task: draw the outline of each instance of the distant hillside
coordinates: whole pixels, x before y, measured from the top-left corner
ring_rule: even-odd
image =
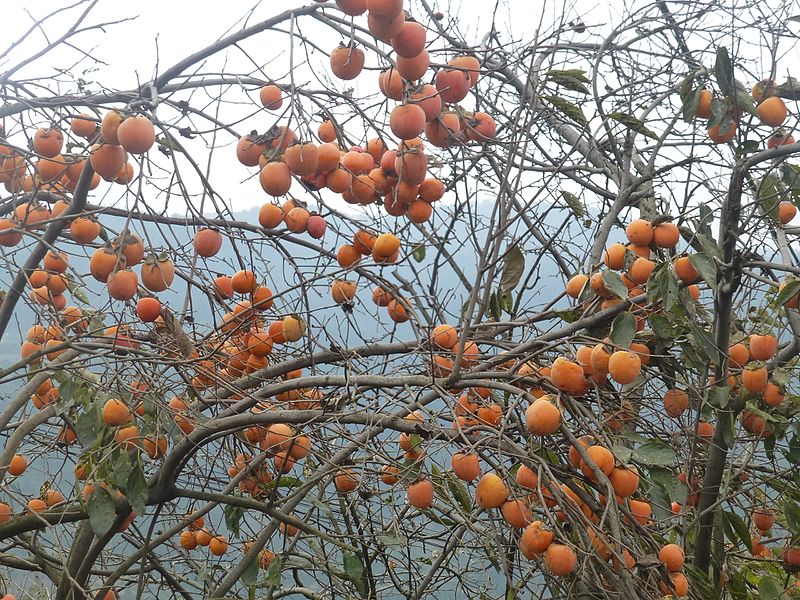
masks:
[[[331,340],[341,345],[385,338],[397,327],[399,336],[406,339],[412,335],[410,324],[396,325],[371,302],[371,295],[374,285],[367,279],[356,274],[344,274],[337,263],[309,249],[278,238],[267,239],[256,234],[247,234],[247,238],[254,241],[252,254],[242,238],[236,242],[237,255],[229,238],[218,255],[199,264],[200,270],[229,275],[240,269],[239,256],[247,268],[252,268],[276,294],[284,293],[276,302],[273,311],[282,314],[304,312],[307,299],[309,311],[306,316],[322,333],[321,345],[327,346]],[[445,312],[441,320],[456,322],[468,295],[458,276],[445,260],[437,260],[431,242],[415,231],[411,237],[426,249],[404,248],[405,257],[399,264],[380,267],[367,258],[361,262],[373,273],[381,275],[401,288],[403,280],[413,286],[413,294],[405,289],[401,292],[421,309],[430,311],[433,297]],[[191,243],[193,231],[183,227],[136,223],[130,228],[159,252],[167,250],[182,272],[188,273],[193,255]],[[71,253],[71,266],[86,286],[85,292],[91,306],[106,313],[106,323],[135,320],[132,302],[123,310],[120,302],[110,303],[105,288],[88,274],[88,253],[71,244],[61,246]],[[483,233],[457,221],[444,242],[444,247],[468,281],[474,281],[484,241]],[[528,241],[523,248],[526,254],[526,267],[536,264],[536,273],[519,284],[528,286],[525,295],[534,303],[542,303],[544,298],[556,296],[564,282],[554,262]],[[30,307],[20,302],[8,331],[0,343],[0,364],[9,365],[18,360],[19,341],[34,321],[34,314]],[[354,279],[358,284],[358,316],[366,310],[373,318],[355,318],[331,302],[329,291],[330,282],[334,275]],[[218,306],[215,312],[208,297],[194,288],[189,303],[195,325],[201,328],[222,315]],[[172,291],[158,294],[177,314],[183,311],[187,286],[186,281],[176,278]],[[337,247],[351,241],[352,231],[335,232],[330,226],[323,240],[317,241],[308,236],[304,238],[335,253]],[[121,230],[125,224],[124,218],[104,217],[103,221],[111,230]],[[257,208],[236,214],[236,220],[257,223]],[[582,239],[586,234],[577,223],[573,228],[576,248],[588,246]],[[4,273],[0,278],[0,285],[7,288],[13,273]],[[548,219],[555,223],[561,221],[563,215],[554,210]],[[525,232],[515,231],[507,234],[509,244]],[[26,250],[21,247],[14,249],[19,263],[25,255]],[[85,305],[68,294],[69,304]],[[398,226],[409,227],[405,219],[398,219]],[[195,279],[201,278],[203,273],[193,273]]]

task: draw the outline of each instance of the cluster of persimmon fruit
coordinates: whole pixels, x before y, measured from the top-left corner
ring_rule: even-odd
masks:
[[[788,116],[788,110],[783,99],[776,95],[777,86],[774,80],[764,80],[757,83],[752,87],[751,94],[753,98],[757,103],[756,112],[761,124],[775,128],[772,133],[767,139],[766,148],[772,148],[795,143],[793,136],[782,126]],[[739,121],[743,115],[740,108],[732,107],[729,113],[731,118],[726,124],[721,122],[709,128],[707,132],[709,139],[716,144],[727,143],[735,137]],[[714,93],[710,90],[705,88],[700,91],[698,104],[695,113],[696,118],[707,119],[711,117]],[[777,221],[783,225],[790,223],[797,213],[797,206],[789,200],[779,200],[775,216]],[[724,125],[726,130],[720,130]]]
[[[273,345],[299,340],[306,324],[290,315],[267,325],[260,315],[273,305],[272,290],[258,283],[254,272],[243,270],[230,276],[220,275],[214,281],[214,293],[222,300],[244,295],[223,318],[218,331],[227,341],[219,345],[216,337],[207,344],[219,350],[202,359],[197,351],[190,357],[197,361],[197,373],[192,383],[201,390],[229,376],[238,377],[265,367]],[[45,359],[54,360],[66,349],[68,336],[100,335],[111,339],[117,348],[138,347],[136,336],[125,324],[89,333],[89,319],[79,307],[66,307],[65,293],[73,282],[66,272],[70,268],[68,255],[54,248],[47,253],[41,266],[27,275],[31,302],[53,309],[39,314],[45,321],[31,326],[21,347],[21,356],[34,369]],[[125,302],[139,296],[135,312],[143,323],[154,323],[157,332],[166,332],[161,303],[155,294],[170,289],[175,276],[175,264],[165,255],[146,257],[142,238],[127,230],[90,253],[89,270],[94,279],[105,284],[110,298]],[[125,116],[112,110],[99,122],[88,115],[72,119],[72,132],[93,141],[89,159],[95,171],[90,188],[99,184],[99,177],[125,184],[130,178],[112,177],[108,162],[131,153],[145,153],[153,144],[153,124],[144,116]],[[56,128],[38,131],[34,138],[34,151],[44,157],[35,166],[34,174],[23,176],[17,165],[24,164],[10,147],[2,146],[2,179],[9,190],[44,189],[58,193],[74,189],[86,158],[60,155],[64,135]],[[148,389],[146,383],[132,382],[134,406],[119,399],[108,400],[103,409],[103,421],[113,432],[112,441],[121,451],[144,452],[153,460],[161,459],[168,449],[165,435],[141,435],[135,419],[144,415],[142,402],[135,402],[136,394]],[[20,243],[24,232],[44,228],[50,220],[59,218],[69,203],[61,198],[50,207],[36,203],[21,204],[0,226],[0,244],[11,247]],[[103,230],[93,214],[84,213],[69,218],[69,238],[75,245],[92,247]],[[224,237],[217,229],[203,228],[196,232],[192,246],[199,257],[212,257],[220,251]],[[285,452],[277,450],[274,462],[280,472],[289,471],[308,449],[307,438],[302,437]],[[59,401],[59,388],[50,377],[35,389],[31,401],[40,410]],[[168,403],[179,429],[188,435],[194,428],[189,405],[177,396]],[[62,494],[50,488],[41,497],[29,500],[28,511],[39,512],[65,502]],[[325,223],[320,217],[308,216],[303,228],[315,237],[324,235]],[[15,477],[27,469],[27,458],[15,454],[6,472]],[[70,445],[78,439],[73,428],[64,424],[57,439]],[[81,481],[91,476],[86,456],[76,467],[75,476]],[[227,542],[219,535],[208,541],[212,553],[221,555]],[[306,406],[313,407],[321,396],[317,390],[304,390]],[[47,171],[52,162],[63,166],[63,179],[56,181]],[[0,503],[0,521],[10,520],[14,512],[8,504]],[[84,488],[84,499],[88,498],[95,484],[90,481]],[[258,443],[261,433],[248,431],[248,439]],[[304,208],[286,203],[286,213]],[[383,259],[396,260],[397,247]],[[283,395],[296,399],[302,394],[290,392]],[[131,173],[130,162],[120,167]],[[141,264],[138,275],[131,269]],[[167,352],[178,350],[166,344]]]
[[[265,357],[274,344],[287,342],[286,334],[296,341],[302,334],[302,322],[292,316],[275,322],[267,329],[255,309],[248,309],[226,323],[230,336],[219,355],[199,362],[193,384],[199,389],[220,383],[229,373],[237,377],[266,366]],[[131,381],[126,387],[132,394],[129,402],[116,398],[109,399],[102,406],[102,421],[112,432],[111,443],[122,452],[144,452],[153,460],[161,460],[168,450],[168,438],[163,434],[142,435],[136,421],[145,415],[142,394],[151,389],[144,381]],[[243,431],[247,442],[267,453],[278,476],[287,473],[310,452],[311,440],[289,425],[278,423],[268,427],[252,426]],[[239,485],[240,489],[256,498],[265,498],[274,475],[262,465],[253,468],[248,467],[249,456],[240,452],[228,472],[233,478],[245,469],[250,469]],[[255,413],[270,409],[280,404],[301,409],[317,408],[323,395],[316,389],[283,391],[268,402],[260,402],[250,410]],[[208,534],[195,520],[189,530],[180,535],[180,544],[188,550],[198,546],[208,546],[211,553],[220,557],[228,549],[225,536]],[[181,397],[175,396],[166,404],[178,427],[185,435],[193,432],[195,424],[189,404]],[[83,500],[87,502],[96,484],[92,481],[91,457],[86,453],[75,468],[76,480],[89,480],[83,488]],[[64,496],[50,488],[43,496],[29,500],[28,510],[35,513],[65,502]],[[34,393],[33,402],[39,409],[56,401],[59,394],[49,378]],[[231,278],[234,289],[252,289],[253,273],[241,271]],[[7,469],[9,474],[19,476],[26,470],[28,462],[24,456],[15,455]],[[9,505],[0,503],[0,523],[13,517],[14,513]],[[35,324],[28,333],[29,337],[43,334],[44,327]],[[62,442],[71,443],[76,441],[75,432],[71,428],[69,438],[60,437]],[[303,372],[296,370],[285,375],[284,379],[299,378]],[[232,327],[243,323],[254,326],[244,332]],[[119,530],[125,530],[136,515],[132,513]],[[135,346],[136,341],[129,337],[123,347]],[[248,282],[243,288],[241,280]]]
[[[244,432],[247,442],[258,448],[271,460],[276,475],[289,473],[297,464],[308,456],[311,450],[311,439],[292,426],[284,423],[276,423],[269,426],[258,426],[248,427]],[[249,472],[240,482],[239,489],[255,498],[262,498],[268,491],[265,487],[273,481],[273,473],[263,465],[249,466],[252,457],[244,453],[238,453],[229,469],[229,476],[234,477],[245,471]],[[277,402],[294,402],[295,406],[305,408],[315,405],[322,397],[315,391],[300,400],[298,395],[286,394],[280,398],[276,398]],[[268,404],[262,403],[253,408],[255,413],[273,408]],[[292,373],[290,378],[299,377],[301,373]]]
[[[56,126],[37,129],[30,142],[38,160],[32,164],[32,173],[28,174],[26,152],[9,145],[0,145],[0,155],[4,156],[0,170],[0,179],[11,192],[45,190],[61,195],[75,189],[86,161],[90,162],[95,171],[88,189],[96,187],[102,178],[124,184],[133,179],[133,165],[127,159],[128,154],[143,154],[154,144],[155,134],[152,122],[144,115],[126,115],[117,111],[108,111],[100,123],[94,116],[82,115],[71,120],[71,129],[74,134],[89,140],[88,158],[83,154],[62,154],[65,134]],[[21,356],[37,363],[42,353],[52,360],[60,354],[65,332],[84,332],[89,325],[82,310],[75,306],[67,307],[66,294],[75,282],[68,276],[69,260],[67,254],[53,248],[46,255],[40,267],[27,274],[27,283],[30,287],[29,298],[32,303],[52,308],[47,314],[52,318],[48,326],[32,328],[22,346]],[[130,269],[144,260],[143,240],[126,231],[114,240],[94,251],[90,261],[90,270],[97,280],[107,284],[109,296],[121,300],[133,298],[137,291],[139,277]],[[33,201],[20,203],[14,210],[12,217],[0,220],[0,245],[11,247],[19,245],[26,231],[34,235],[51,221],[60,218],[69,204],[63,197],[50,206]],[[174,266],[167,258],[151,256],[140,267],[143,286],[153,291],[165,291],[174,277]],[[90,247],[101,234],[102,228],[92,214],[82,213],[69,218],[69,238],[74,244]],[[48,404],[57,399],[57,388],[50,388],[34,396]]]
[[[126,115],[110,110],[99,124],[95,117],[84,115],[72,119],[71,130],[75,135],[86,138],[91,145],[88,149],[89,157],[82,153],[63,153],[64,133],[55,125],[37,130],[32,137],[31,146],[38,159],[32,163],[28,174],[28,152],[0,141],[0,180],[9,192],[51,191],[61,195],[75,189],[86,161],[91,162],[94,172],[88,189],[96,187],[102,178],[124,184],[133,179],[133,164],[127,160],[127,154],[143,154],[154,144],[155,134],[152,122],[144,115]],[[68,260],[66,253],[50,250],[40,267],[28,274],[31,302],[51,306],[69,326],[81,326],[83,317],[78,307],[67,307],[66,293],[71,282],[67,274]],[[52,207],[34,201],[19,203],[10,218],[0,219],[0,245],[11,248],[20,244],[25,233],[42,229],[51,221],[60,217],[69,204],[63,197],[53,203]],[[130,290],[135,290],[138,277],[124,268],[141,262],[142,256],[126,265],[119,253],[128,244],[128,240],[122,239],[96,252],[93,262],[105,283],[115,269],[121,272],[109,286],[111,296],[131,297]],[[101,234],[101,226],[89,213],[71,217],[69,226],[70,238],[76,244],[85,246],[93,243]],[[149,264],[141,268],[144,282],[154,281]],[[131,249],[123,253],[126,258],[137,253],[131,242]],[[29,340],[28,349],[36,352],[35,343]],[[57,343],[59,338],[51,336],[46,342]],[[31,352],[23,352],[23,359]]]
[[[617,297],[607,285],[604,270],[599,269],[591,275],[577,274],[568,281],[565,293],[570,297],[584,301],[583,306],[588,309],[606,310],[628,300],[632,302],[632,312],[635,318],[637,333],[644,330],[647,315],[645,311],[647,284],[657,265],[654,254],[674,249],[680,238],[679,228],[668,220],[656,224],[644,219],[636,219],[626,226],[628,244],[614,243],[607,248],[602,262],[609,271],[620,272],[618,276],[627,291],[627,299]],[[639,342],[632,341],[629,348],[614,348],[608,338],[594,347],[582,346],[577,349],[574,360],[559,356],[544,373],[559,390],[574,395],[584,395],[589,388],[590,380],[602,384],[610,377],[619,384],[631,384],[637,379],[642,367],[649,363],[650,353],[648,346]],[[687,288],[691,297],[697,301],[701,293],[695,282],[700,276],[687,256],[679,256],[672,265],[678,278],[691,284]]]
[[[521,553],[531,560],[542,558],[545,569],[555,576],[571,575],[577,565],[577,554],[568,541],[556,542],[554,531],[535,517],[534,508],[543,504],[554,509],[557,517],[564,520],[570,511],[578,511],[597,525],[600,520],[588,503],[592,500],[604,505],[604,497],[573,481],[572,485],[540,482],[537,472],[525,464],[519,465],[511,485],[497,472],[481,473],[480,458],[474,450],[467,449],[452,454],[451,465],[454,475],[468,484],[475,484],[474,497],[475,505],[484,510],[499,510],[506,523],[518,532],[518,541]],[[644,525],[650,524],[652,509],[647,500],[635,498],[639,487],[639,476],[634,466],[618,463],[613,453],[592,436],[581,436],[569,450],[569,464],[584,478],[600,486],[600,478],[607,478],[617,501],[625,508],[630,519]],[[557,396],[547,393],[543,386],[558,392],[551,370],[535,369],[526,363],[520,370],[520,377],[538,381],[543,387],[533,384],[528,389],[535,399],[524,412],[527,431],[534,436],[549,436],[562,428],[562,415]],[[453,426],[470,433],[473,427],[498,427],[503,420],[503,408],[493,401],[490,389],[477,387],[467,389],[456,395],[452,408],[454,416]],[[432,329],[429,342],[434,353],[432,368],[437,375],[445,375],[454,368],[454,359],[461,355],[461,365],[466,369],[475,364],[479,355],[478,345],[468,340],[460,347],[458,331],[454,326],[445,324]],[[381,467],[380,480],[391,487],[404,479],[404,470],[426,456],[422,440],[409,433],[402,433],[398,441],[406,465],[386,464]],[[682,572],[683,551],[674,544],[666,544],[658,553],[672,584],[662,586],[664,593],[686,594],[688,582]],[[406,498],[409,505],[424,511],[433,507],[436,494],[433,480],[422,474],[406,485]],[[358,489],[361,478],[354,466],[341,467],[333,480],[338,493],[349,494]],[[613,545],[602,534],[592,529],[589,533],[593,548],[604,560],[619,561],[612,549]],[[633,569],[636,561],[627,549],[622,550],[625,568]],[[412,412],[405,420],[421,422],[425,419],[420,412]],[[575,493],[576,485],[582,494]]]
[[[475,504],[484,510],[498,509],[510,526],[523,531],[519,537],[520,551],[528,558],[544,557],[545,568],[553,575],[567,575],[575,570],[578,558],[569,543],[554,543],[554,532],[534,517],[532,507],[542,502],[557,509],[556,515],[563,519],[569,510],[578,510],[596,524],[597,517],[590,506],[591,499],[604,505],[604,497],[581,485],[580,495],[567,482],[551,490],[552,483],[542,486],[536,473],[523,463],[515,473],[515,489],[524,491],[517,495],[497,472],[480,474],[479,455],[469,450],[452,455],[453,474],[469,484],[476,481]],[[649,360],[650,350],[644,343],[632,342],[628,348],[614,348],[608,338],[594,347],[579,347],[575,360],[558,356],[550,366],[538,367],[525,362],[518,370],[519,377],[538,381],[528,389],[535,399],[525,412],[527,431],[536,436],[554,435],[563,425],[556,392],[577,396],[586,394],[592,381],[602,385],[609,376],[621,385],[633,383]],[[626,227],[629,245],[615,244],[609,247],[603,260],[607,269],[620,271],[630,296],[640,302],[656,263],[649,258],[655,253],[673,251],[680,238],[678,228],[668,220],[654,224],[639,218]],[[597,484],[605,477],[628,518],[646,526],[652,519],[652,507],[646,499],[636,497],[640,478],[634,466],[619,464],[613,452],[592,436],[580,436],[569,449],[569,463],[584,478]],[[784,397],[781,387],[769,381],[763,363],[774,355],[778,344],[774,334],[752,335],[743,343],[734,344],[729,351],[735,375],[750,394],[760,395],[768,406],[778,405]],[[460,348],[458,332],[453,325],[439,325],[431,331],[432,369],[437,376],[452,374],[455,358],[460,355],[462,368],[468,369],[477,361],[480,351],[476,343],[468,341]],[[502,407],[491,400],[491,392],[484,388],[472,388],[457,396],[453,406],[454,426],[468,431],[471,427],[500,425],[503,415]],[[688,581],[682,571],[684,553],[676,544],[667,544],[658,552],[670,581],[662,584],[662,592],[684,596],[688,590]],[[567,294],[581,299],[587,286],[599,300],[601,309],[620,303],[606,287],[601,273],[577,276],[568,283]],[[424,511],[433,505],[436,490],[428,477],[422,475],[406,487],[407,503]],[[693,298],[698,299],[700,275],[686,255],[676,258],[672,267]],[[676,418],[688,408],[689,398],[686,390],[669,389],[663,398],[668,415]],[[399,442],[405,460],[416,461],[424,457],[423,445],[408,434],[401,434]],[[589,533],[594,550],[604,559],[618,561],[607,538],[592,529]],[[357,489],[359,477],[352,468],[342,469],[334,481],[341,494]],[[763,434],[764,422],[756,415],[745,410],[741,422],[750,431]],[[392,486],[400,480],[402,471],[394,465],[382,466],[381,481]],[[701,421],[697,434],[705,440],[713,436],[713,425]],[[621,554],[627,568],[634,568],[636,562],[626,549]],[[610,429],[621,427],[625,417],[618,414],[616,420],[608,419]],[[636,313],[637,329],[642,331],[647,314]],[[407,419],[422,420],[420,413],[412,413]],[[765,518],[753,516],[760,526],[765,526]]]
[[[767,138],[767,147],[771,148],[794,143],[794,138],[781,127],[786,119],[788,112],[786,105],[782,98],[776,95],[777,87],[775,80],[767,79],[756,83],[751,90],[751,95],[757,104],[755,110],[761,124],[777,129]],[[743,110],[734,104],[728,108],[728,114],[730,118],[707,129],[708,138],[715,144],[721,144],[729,142],[735,137],[739,122],[743,115]],[[704,87],[700,92],[697,106],[695,110],[695,117],[702,119],[709,119],[712,115],[712,109],[715,98],[714,92]]]
[[[430,57],[426,48],[426,28],[407,17],[402,0],[337,0],[335,5],[347,15],[357,17],[366,13],[368,30],[377,40],[391,45],[394,54],[392,66],[380,73],[378,80],[380,90],[387,99],[401,102],[389,112],[389,129],[399,141],[395,149],[390,149],[382,137],[370,138],[365,146],[342,147],[342,130],[332,118],[327,118],[318,126],[317,137],[321,143],[300,140],[289,127],[276,125],[264,134],[252,133],[242,137],[237,146],[237,158],[245,166],[260,167],[259,180],[266,194],[277,197],[289,193],[293,176],[299,178],[304,188],[316,191],[324,188],[342,196],[347,203],[365,205],[381,202],[384,210],[392,216],[406,216],[412,223],[423,223],[431,217],[434,203],[442,198],[446,190],[444,183],[437,178],[427,176],[428,160],[421,134],[432,145],[439,148],[468,143],[485,144],[495,139],[496,123],[487,112],[467,112],[458,105],[478,83],[481,63],[473,56],[456,56],[437,72],[432,83],[422,82],[430,66]],[[330,53],[330,67],[334,76],[345,81],[355,80],[365,67],[365,51],[354,43],[340,45]],[[283,106],[284,91],[279,85],[267,84],[259,90],[260,103],[268,110],[277,111]],[[267,223],[277,222],[277,210],[269,209],[276,216]],[[292,218],[290,228],[300,226]]]
[[[111,398],[104,403],[102,409],[102,421],[114,433],[111,437],[113,444],[123,452],[134,451],[144,451],[153,461],[165,457],[168,446],[167,439],[164,435],[141,435],[135,419],[144,416],[143,404],[139,400],[133,410],[121,399]],[[64,503],[66,498],[54,488],[48,487],[39,497],[30,499],[27,504],[27,512],[40,512]],[[32,398],[34,406],[39,409],[56,402],[58,398],[58,390],[51,379],[47,379],[37,389]],[[91,480],[90,455],[86,454],[76,466],[74,472],[76,479],[80,481],[87,481],[82,492],[83,501],[88,501],[95,487],[95,482]],[[15,454],[6,469],[7,473],[13,476],[20,476],[27,470],[28,460],[24,455]],[[58,437],[59,443],[72,444],[77,441],[75,431],[64,424]],[[13,516],[14,512],[8,504],[0,502],[0,522],[5,522]],[[120,527],[118,531],[125,531],[137,514],[132,512]],[[137,382],[132,382],[132,389],[139,392],[144,391],[147,387]],[[40,325],[34,325],[29,332],[29,336],[42,329]],[[100,482],[101,487],[108,488],[106,482]],[[117,495],[121,497],[121,492],[117,491]]]
[[[399,238],[391,233],[383,233],[376,235],[362,229],[355,232],[352,244],[345,244],[339,247],[336,254],[337,263],[343,268],[349,269],[357,265],[363,257],[370,256],[376,264],[391,264],[397,261],[401,244]],[[262,227],[270,229],[278,226],[282,222],[286,222],[288,230],[298,233],[306,231],[315,238],[323,237],[327,224],[320,215],[310,215],[306,208],[297,205],[297,201],[291,199],[280,205],[266,202],[259,211],[259,222]],[[342,305],[351,303],[357,291],[357,285],[350,280],[338,278],[331,283],[331,296],[335,303]],[[408,318],[404,306],[387,293],[379,298],[374,294],[373,298],[378,306],[387,306],[389,317],[398,322],[405,322]]]
[[[679,239],[679,229],[671,222],[662,222],[654,226],[644,219],[636,219],[625,228],[629,244],[614,243],[606,249],[604,264],[609,270],[622,271],[620,278],[627,288],[639,332],[644,329],[647,314],[639,300],[646,292],[648,279],[658,264],[650,258],[653,250],[673,250]],[[568,393],[579,394],[585,393],[589,382],[586,375],[602,383],[608,374],[618,383],[631,383],[637,378],[642,365],[648,365],[650,352],[645,344],[633,342],[629,350],[624,349],[610,352],[607,341],[590,348],[584,345],[576,351],[576,362],[560,357],[554,362],[549,376],[557,388]],[[769,332],[756,333],[731,346],[728,351],[729,365],[733,370],[727,383],[732,392],[738,390],[740,383],[750,393],[761,399],[766,407],[781,405],[784,397],[783,388],[770,380],[764,361],[771,359],[777,348],[777,338]],[[622,299],[614,296],[606,286],[602,270],[590,276],[579,274],[568,281],[566,292],[572,298],[585,300],[584,306],[590,306],[591,298],[587,299],[587,289],[600,300],[599,309],[606,309],[621,303]],[[697,300],[701,294],[697,282],[703,280],[687,254],[674,257],[672,268],[677,278],[685,285],[692,299]],[[664,405],[667,416],[678,418],[690,406],[687,391],[672,388],[664,394]],[[741,416],[743,426],[752,433],[768,434],[765,420],[746,409]],[[701,422],[698,435],[709,437],[712,431],[710,424]]]
[[[65,137],[63,131],[54,123],[35,132],[30,143],[36,160],[30,159],[28,150],[14,147],[11,143],[0,140],[0,181],[10,193],[31,192],[38,190],[60,193],[70,192],[76,189],[85,161],[89,160],[94,170],[94,174],[88,184],[88,189],[95,189],[100,183],[101,179],[125,185],[134,179],[134,166],[128,159],[128,154],[144,154],[155,142],[155,129],[151,120],[145,115],[128,114],[113,110],[107,112],[101,121],[93,115],[81,114],[70,121],[71,132],[88,143],[87,152],[75,153],[63,153]],[[38,205],[33,205],[16,214],[16,221],[12,226],[4,219],[0,230],[17,228],[21,224],[32,226],[51,217],[47,209]]]
[[[203,547],[207,547],[210,553],[215,556],[222,556],[227,552],[229,545],[226,537],[222,535],[214,535],[205,528],[205,518],[194,514],[190,514],[186,517],[191,520],[186,529],[179,534],[179,540],[181,547],[187,550],[193,550],[199,546]]]

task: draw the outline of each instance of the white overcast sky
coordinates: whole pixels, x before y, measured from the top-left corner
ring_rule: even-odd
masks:
[[[93,57],[107,64],[86,77],[94,82],[91,88],[130,89],[152,77],[158,55],[160,71],[220,38],[249,24],[255,23],[290,8],[307,4],[312,0],[217,0],[139,0],[125,4],[114,0],[99,0],[84,25],[130,18],[134,20],[111,26],[105,31],[93,30],[81,35],[75,43]],[[590,28],[583,34],[569,33],[572,41],[597,42],[622,20],[622,13],[630,13],[634,7],[648,4],[649,0],[598,2],[587,0],[503,0],[495,18],[502,41],[532,39],[540,22],[545,29],[566,14],[566,21],[580,16]],[[18,0],[2,2],[4,14],[2,52],[38,19],[53,11],[70,5],[70,0]],[[458,15],[461,31],[469,42],[477,44],[486,33],[491,21],[489,12],[496,4],[491,0],[430,0],[433,5],[448,16]],[[23,58],[40,50],[47,39],[56,40],[71,24],[86,5],[82,5],[55,18],[0,60],[0,73]],[[253,40],[246,48],[264,69],[263,74],[268,78],[279,72],[281,78],[286,72],[288,36],[273,36]],[[68,67],[76,55],[65,50],[51,53],[18,76],[47,76],[54,67]],[[225,69],[230,73],[251,73],[255,66],[235,49],[230,54],[217,56],[207,69]],[[246,209],[264,202],[258,182],[252,179],[243,183],[246,194],[230,193],[232,205],[237,209]],[[759,56],[758,44],[754,44],[751,53],[756,72],[760,63],[769,61],[769,56]],[[335,33],[319,42],[322,48],[333,48],[342,37]],[[312,56],[312,67],[327,70],[327,56]],[[245,122],[236,124],[237,131],[264,130],[255,123]],[[241,166],[236,164],[231,150],[228,154],[231,168],[241,174]],[[374,86],[374,77],[362,82],[360,77],[355,86]],[[220,117],[235,120],[239,114],[230,113]],[[305,25],[307,34],[315,25]],[[764,4],[778,4],[778,0],[770,0]]]
[[[134,21],[115,26],[105,35],[99,32],[85,36],[92,41],[93,55],[114,65],[110,83],[119,73],[121,86],[128,82],[134,68],[145,70],[155,64],[155,40],[157,36],[161,65],[169,65],[223,36],[228,28],[237,29],[241,27],[241,18],[252,12],[249,22],[253,23],[290,8],[309,4],[312,0],[267,0],[260,2],[249,0],[198,0],[139,0],[129,3],[107,0],[100,0],[92,12],[89,22],[110,21],[128,17],[137,17]],[[515,38],[530,37],[539,21],[550,22],[565,9],[562,1],[503,0],[506,9],[498,11],[498,23]],[[31,16],[39,18],[56,9],[69,5],[69,0],[23,0],[14,2],[4,2],[4,40],[13,40],[32,24]],[[432,3],[444,12],[458,15],[463,25],[470,25],[465,32],[480,39],[488,25],[487,8],[495,5],[491,0],[446,0]],[[609,23],[610,5],[605,5],[601,14],[596,3],[579,0],[577,4],[595,11],[599,23]],[[46,29],[52,37],[59,29],[51,26]],[[53,20],[62,26],[69,24],[69,19]],[[579,12],[568,8],[568,14]]]
[[[76,46],[104,64],[84,77],[91,82],[90,89],[131,89],[152,78],[157,62],[159,73],[194,52],[235,31],[291,8],[308,4],[312,0],[223,0],[219,1],[147,0],[125,3],[109,0],[99,0],[83,26],[129,18],[133,20],[108,27],[105,31],[91,30],[74,39]],[[590,16],[573,8],[570,0],[552,0],[532,2],[528,0],[503,0],[494,18],[503,41],[532,39],[539,23],[553,24],[566,12],[569,19],[582,15],[585,22],[599,26],[581,35],[572,33],[570,38],[582,41],[597,41],[610,23],[620,19],[609,13],[610,8],[578,0],[579,6],[594,6],[594,15]],[[275,34],[257,37],[243,46],[253,58],[252,63],[237,49],[220,54],[203,67],[204,72],[253,73],[255,61],[264,78],[284,78],[288,69],[288,35]],[[431,0],[432,6],[450,16],[458,16],[460,30],[468,42],[478,44],[492,24],[489,12],[496,4],[489,0]],[[5,51],[8,43],[22,36],[35,21],[58,9],[70,6],[69,0],[22,0],[4,5],[4,42],[0,42],[0,52]],[[67,30],[87,5],[80,5],[51,19],[0,60],[0,73],[43,48],[46,39],[55,40]],[[247,176],[233,158],[233,149],[222,148],[222,164],[215,164],[216,173],[231,171],[237,186],[221,191],[236,211],[263,204],[264,197],[256,180]],[[79,55],[65,48],[49,54],[14,77],[47,77],[53,68],[68,68]],[[338,33],[320,30],[321,25],[310,19],[300,21],[304,33],[326,50],[335,47],[342,38]],[[363,77],[346,85],[355,86],[357,96],[377,91],[376,77]],[[265,122],[253,118],[235,124],[236,131],[266,130]],[[226,122],[238,121],[244,108],[234,105],[223,107],[220,119]],[[328,71],[327,56],[312,51],[310,60],[314,71]],[[306,67],[296,72],[306,83],[320,85]],[[92,61],[85,61],[80,67],[71,71],[77,77]],[[69,90],[54,88],[52,94]],[[416,8],[408,0],[405,7]],[[375,58],[368,56],[368,67]],[[305,58],[304,50],[295,54]]]

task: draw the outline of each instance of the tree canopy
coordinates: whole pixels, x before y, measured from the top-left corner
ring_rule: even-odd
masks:
[[[456,4],[423,0],[339,0],[260,4],[207,46],[175,22],[165,27],[185,40],[186,57],[172,64],[137,64],[125,86],[95,77],[116,34],[128,22],[95,20],[99,0],[78,0],[41,17],[0,52],[0,345],[5,359],[0,370],[0,593],[12,598],[365,598],[719,598],[772,600],[800,596],[800,432],[798,384],[800,269],[794,220],[800,199],[794,47],[800,13],[795,3],[634,3],[605,22],[597,10],[581,15],[568,5],[524,6],[515,0]],[[207,14],[214,27],[226,9],[218,5]],[[512,28],[511,17],[534,24]]]

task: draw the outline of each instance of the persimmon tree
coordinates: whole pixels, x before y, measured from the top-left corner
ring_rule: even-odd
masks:
[[[0,549],[4,598],[423,598],[620,597],[773,598],[793,596],[800,557],[800,496],[796,369],[800,331],[800,275],[793,222],[800,195],[793,130],[796,125],[792,6],[643,3],[609,24],[585,22],[565,9],[518,40],[502,30],[503,1],[460,16],[429,0],[339,0],[281,7],[124,89],[91,82],[93,55],[78,50],[89,35],[126,24],[95,23],[87,0],[44,17],[1,55],[0,240],[4,294],[0,310],[0,336],[14,356],[2,367]],[[41,74],[55,52],[77,53],[71,68]],[[21,42],[43,44],[23,57]]]

